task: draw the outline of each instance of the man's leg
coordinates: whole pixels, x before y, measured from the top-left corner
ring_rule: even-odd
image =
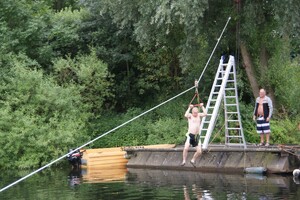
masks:
[[[263,118],[262,117],[258,117],[256,123],[256,129],[258,134],[260,134],[260,142],[259,146],[264,145],[264,131],[262,126],[263,122]]]
[[[270,132],[270,125],[269,121],[264,121],[264,125],[263,128],[264,132],[266,135],[266,146],[269,146]]]
[[[191,160],[192,163],[195,163],[195,161],[202,153],[202,148],[200,143],[197,147],[197,149],[192,159]]]
[[[266,132],[266,144],[268,144],[269,145],[270,133],[269,131],[267,134]]]
[[[263,144],[264,144],[264,133],[261,133],[260,136],[260,143]]]
[[[188,154],[188,149],[190,145],[190,137],[187,137],[184,147],[183,154],[183,160],[181,165],[183,165],[181,166],[185,165],[187,156]]]

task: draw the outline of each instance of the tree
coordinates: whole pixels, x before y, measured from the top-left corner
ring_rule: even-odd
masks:
[[[44,2],[32,1],[29,2],[25,0],[18,1],[9,0],[5,1],[0,1],[0,40],[1,46],[0,50],[1,54],[4,54],[13,52],[17,54],[20,53],[26,54],[29,57],[36,60],[41,64],[48,64],[50,59],[52,55],[52,51],[47,44],[45,46],[45,41],[49,30],[48,26],[50,18],[50,11],[46,5],[42,3]]]
[[[142,2],[144,1],[108,1],[104,0],[100,1],[89,0],[82,2],[94,15],[107,20],[111,20],[113,24],[108,25],[108,30],[113,30],[109,27],[115,26],[113,34],[113,39],[120,38],[127,35],[128,40],[121,40],[114,50],[119,50],[119,53],[129,55],[129,60],[124,57],[123,62],[113,65],[113,71],[117,78],[116,82],[122,83],[118,91],[120,96],[124,96],[125,100],[128,92],[135,94],[135,99],[130,98],[130,102],[139,102],[144,101],[148,102],[147,97],[157,94],[166,94],[165,96],[157,96],[148,100],[163,98],[182,86],[182,73],[185,72],[188,66],[195,66],[199,67],[199,57],[194,55],[199,55],[203,41],[199,39],[202,29],[201,25],[204,12],[208,4],[206,0],[196,2],[191,0],[187,1],[172,1],[168,0],[152,1]],[[125,43],[131,51],[121,48]],[[137,43],[138,47],[130,48]],[[164,93],[160,91],[168,91]],[[120,78],[119,74],[123,75]]]
[[[80,55],[73,59],[69,58],[65,59],[61,58],[56,60],[53,65],[54,71],[53,75],[55,79],[60,85],[65,87],[76,86],[82,98],[82,100],[85,105],[89,110],[88,111],[94,115],[93,118],[97,118],[97,117],[102,111],[104,107],[108,108],[112,106],[113,101],[108,99],[113,98],[112,85],[113,87],[112,76],[107,69],[107,65],[97,58],[96,54],[93,49],[89,55]],[[110,102],[110,104],[104,105],[106,102]]]
[[[12,55],[2,59],[0,87],[1,94],[0,115],[0,123],[1,149],[0,153],[2,160],[0,167],[3,168],[23,168],[38,167],[46,164],[54,158],[65,154],[69,148],[74,148],[88,139],[87,128],[87,121],[90,115],[87,111],[77,87],[71,85],[68,87],[63,87],[56,84],[53,78],[43,75],[42,71],[38,69],[39,65],[35,62],[22,55],[16,56]]]

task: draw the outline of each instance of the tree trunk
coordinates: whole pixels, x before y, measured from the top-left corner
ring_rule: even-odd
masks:
[[[266,77],[266,73],[268,69],[268,61],[269,57],[265,45],[263,45],[261,49],[260,56],[260,68],[261,78],[261,82],[264,83],[264,86],[268,94],[268,95],[271,99],[273,103],[274,108],[275,106],[275,97],[273,89],[270,86],[267,82],[268,82],[268,78]]]
[[[242,42],[240,44],[241,53],[243,61],[243,65],[245,69],[247,76],[249,80],[250,84],[253,94],[254,98],[255,97],[259,95],[259,86],[257,80],[255,76],[254,69],[251,59],[251,58],[247,49],[246,45]]]

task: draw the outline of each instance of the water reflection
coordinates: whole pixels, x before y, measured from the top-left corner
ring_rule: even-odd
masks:
[[[194,183],[192,186],[192,197],[193,197],[192,199],[202,200],[203,199],[203,195],[201,190],[198,188],[197,187]],[[184,200],[191,200],[190,196],[190,192],[187,186],[185,185],[183,186]],[[209,200],[209,198],[210,200],[209,195],[206,195],[205,199]]]
[[[143,184],[153,185],[157,185],[160,187],[181,185],[183,192],[184,199],[217,199],[226,196],[226,199],[246,199],[251,198],[262,199],[287,198],[292,195],[295,195],[295,183],[291,181],[291,176],[287,176],[271,175],[267,176],[255,174],[231,174],[209,173],[185,171],[167,171],[143,169],[128,169],[127,180],[127,184],[136,181]]]
[[[94,168],[82,169],[82,178],[84,183],[99,183],[116,182],[120,182],[125,180],[127,169],[123,167],[119,168]]]
[[[73,168],[70,172],[68,176],[68,181],[69,185],[71,188],[77,186],[75,185],[79,185],[81,182],[82,175],[81,172],[82,172],[81,168]]]
[[[98,169],[88,168],[78,171],[69,169],[59,170],[46,170],[5,191],[0,194],[0,199],[74,199],[78,200],[97,199],[122,199],[126,200],[133,199],[139,199],[143,200],[152,199],[198,199],[208,200],[213,199],[229,199],[300,199],[299,180],[289,176],[266,176],[251,174],[231,174],[207,173],[192,171],[170,171],[142,169]],[[0,186],[2,187],[29,173],[22,173],[19,171],[11,172],[7,171],[0,171]]]

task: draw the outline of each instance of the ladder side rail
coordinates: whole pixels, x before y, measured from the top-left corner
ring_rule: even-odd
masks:
[[[224,116],[225,124],[224,122],[225,126],[225,145],[228,141],[227,140],[227,136],[229,136],[228,129],[229,124],[228,123],[228,118],[229,120],[227,112],[228,111],[227,108],[226,103],[227,105],[226,96],[226,91],[224,91],[224,98],[223,96],[224,100]]]
[[[210,138],[215,125],[215,121],[220,107],[221,101],[222,100],[225,89],[226,83],[228,79],[229,75],[229,74],[231,67],[228,67],[228,65],[230,62],[228,62],[227,67],[225,71],[224,78],[223,76],[222,82],[218,96],[216,102],[211,118],[210,123],[207,130],[205,138],[203,144],[203,149],[207,149]],[[229,61],[233,58],[231,57],[230,57]]]
[[[225,123],[224,121],[225,127],[225,144],[226,146],[229,142],[230,143],[229,125],[229,121],[228,121],[230,118],[228,114],[229,110],[227,106],[228,105],[227,100],[227,96],[228,91],[225,89],[228,89],[232,87],[227,85],[228,82],[234,83],[234,79],[231,78],[231,75],[229,75],[227,80],[226,83],[224,94],[224,117]],[[234,58],[230,56],[230,58],[228,62],[228,67],[230,67],[229,73],[230,73],[234,70],[233,68]],[[230,96],[232,95],[230,92]],[[232,115],[233,114],[229,115],[232,116]]]
[[[224,121],[225,127],[225,143],[226,145],[229,141],[228,142],[228,138],[227,136],[229,135],[228,130],[228,122],[227,105],[226,107],[227,103],[226,94],[226,90],[224,90],[223,100],[224,104],[223,107],[224,105],[224,117],[225,123]],[[228,64],[227,69],[228,67],[231,68],[231,65],[228,61]],[[227,81],[226,84],[225,88],[227,88]],[[229,79],[229,76],[228,77]]]
[[[243,128],[242,124],[240,111],[239,106],[238,92],[237,88],[236,71],[235,62],[233,62],[234,79],[235,95],[236,103],[237,107],[238,119],[240,128],[239,132],[243,142],[244,149],[247,149],[247,147],[245,139],[243,132]]]
[[[229,112],[227,100],[227,91],[226,89],[228,89],[232,87],[231,84],[229,87],[226,83],[226,85],[224,93],[224,109],[225,123],[224,121],[225,127],[225,145],[228,145],[230,142],[230,137],[231,139],[229,132],[230,127],[229,123],[231,123],[227,120],[229,120],[228,112]],[[234,72],[234,58],[230,56],[229,62],[228,63],[230,68],[229,73]],[[229,75],[228,78],[227,82],[228,83],[229,82],[234,83],[234,78],[233,76],[233,80],[231,75]],[[233,101],[228,101],[231,102],[230,104],[232,104],[232,102]],[[232,96],[231,92],[230,95],[231,96]],[[237,96],[235,95],[234,95],[235,97]],[[232,115],[233,114],[229,115],[232,116]]]
[[[223,60],[221,57],[219,64],[212,87],[210,93],[206,107],[207,114],[209,112],[211,108],[210,107],[211,101],[213,97],[214,94],[213,93],[215,89],[215,85],[217,84],[219,76],[219,73],[222,68],[223,64]],[[200,142],[204,131],[202,130],[204,125],[204,123],[206,119],[206,117],[203,117],[200,124],[199,137]]]
[[[227,105],[226,93],[226,89],[225,90],[224,89],[223,100],[224,113],[224,117],[225,133],[225,145],[228,141],[227,142],[228,138],[229,137],[227,137],[229,133],[228,132],[228,117],[226,103]],[[230,67],[231,67],[229,60],[228,59],[227,68]],[[227,81],[225,87],[226,88],[228,88],[227,87]],[[224,72],[223,75],[224,77]],[[229,79],[229,76],[228,77]]]

